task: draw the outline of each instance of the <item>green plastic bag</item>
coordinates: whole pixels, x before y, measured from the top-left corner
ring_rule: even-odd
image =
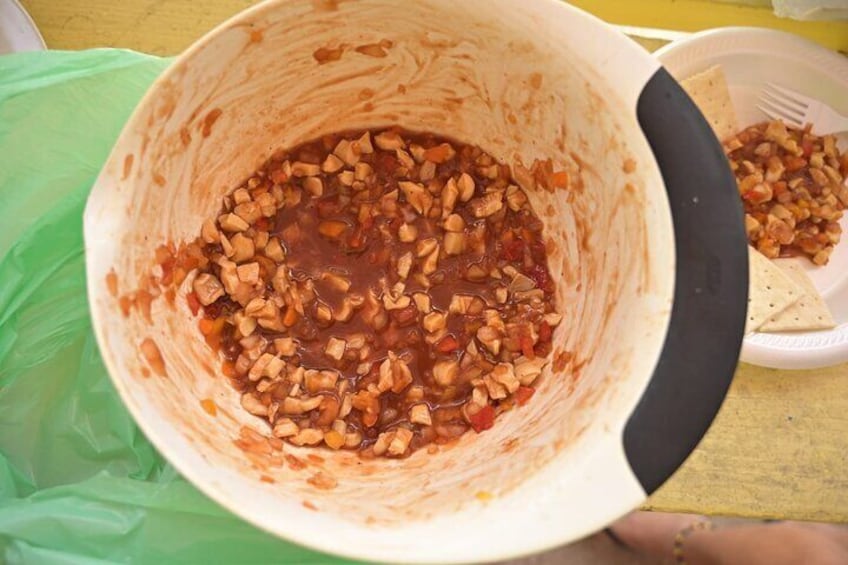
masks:
[[[176,473],[138,429],[110,382],[92,333],[85,288],[82,215],[87,195],[125,121],[151,82],[167,65],[169,61],[118,49],[79,52],[26,53],[0,57],[0,561],[7,563],[68,564],[73,563],[349,563],[284,542],[251,526],[212,502]]]

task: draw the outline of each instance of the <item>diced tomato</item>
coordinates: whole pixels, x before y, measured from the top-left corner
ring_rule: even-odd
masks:
[[[788,172],[794,172],[799,170],[807,166],[807,160],[803,158],[794,156],[790,156],[785,159],[785,167]]]
[[[520,338],[520,343],[522,352],[524,356],[531,360],[535,359],[535,353],[532,340],[529,335],[522,335]]]
[[[515,399],[519,406],[523,406],[533,396],[535,392],[535,388],[526,386],[520,386],[515,393]]]
[[[203,318],[199,321],[199,327],[201,332],[204,336],[206,342],[213,350],[218,351],[221,346],[221,334],[224,327],[225,319],[223,316],[214,320]]]
[[[198,324],[199,329],[202,335],[207,336],[211,334],[214,330],[215,326],[215,320],[207,318],[202,318]]]
[[[286,182],[288,179],[287,175],[281,169],[277,169],[270,174],[270,177],[273,182],[279,184]]]
[[[812,140],[806,137],[802,141],[801,145],[803,152],[803,157],[809,158],[812,153],[814,146]]]
[[[502,246],[501,257],[509,261],[516,261],[523,258],[524,254],[525,243],[520,239],[516,239],[512,231],[507,231],[506,234],[502,240]]]
[[[747,201],[751,201],[755,200],[759,196],[754,192],[756,191],[750,190],[752,191],[747,191],[741,195],[742,199]]]
[[[552,329],[550,325],[546,321],[542,321],[539,327],[539,340],[543,342],[547,342],[551,340],[552,336]]]
[[[454,351],[459,348],[459,343],[453,336],[449,335],[442,339],[436,344],[435,348],[438,352],[443,353],[449,353]]]
[[[536,357],[547,357],[550,353],[552,346],[551,342],[538,342],[534,348],[535,353]]]
[[[197,315],[201,305],[195,293],[193,292],[189,292],[186,297],[188,305],[193,315]]]
[[[547,293],[553,292],[552,282],[546,268],[542,265],[534,265],[527,274],[528,277],[534,280],[538,288],[542,289]]]
[[[261,217],[257,219],[254,225],[255,228],[260,231],[268,231],[270,227],[270,219],[265,217]]]
[[[471,426],[475,432],[479,433],[492,427],[494,423],[495,411],[491,405],[487,405],[469,418]]]

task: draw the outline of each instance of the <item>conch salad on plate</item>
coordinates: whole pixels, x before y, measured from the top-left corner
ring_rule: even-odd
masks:
[[[224,371],[240,394],[243,409],[267,421],[272,434],[293,444],[357,450],[364,456],[403,457],[428,444],[449,442],[470,430],[480,433],[492,426],[498,414],[528,401],[550,353],[553,331],[562,318],[557,312],[541,222],[530,207],[525,193],[511,180],[509,169],[478,148],[432,136],[393,129],[330,135],[279,154],[224,199],[221,212],[204,223],[196,246],[202,253],[188,299],[193,309],[203,308],[200,330],[209,344],[225,358]]]
[[[788,128],[780,120],[752,125],[724,142],[732,170],[736,176],[745,211],[745,226],[750,244],[768,258],[805,256],[817,265],[825,265],[841,236],[841,227],[838,223],[848,202],[848,188],[843,184],[848,172],[848,157],[839,153],[834,135],[818,136],[812,134],[809,126],[803,130]]]

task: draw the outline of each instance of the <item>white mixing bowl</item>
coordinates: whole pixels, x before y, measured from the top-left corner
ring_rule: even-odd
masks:
[[[431,0],[427,2],[293,0],[263,2],[220,26],[183,53],[152,86],[121,135],[90,196],[85,216],[88,286],[94,324],[102,354],[118,391],[146,435],[180,472],[221,505],[261,528],[310,547],[351,557],[392,562],[462,562],[502,559],[572,541],[600,528],[637,506],[679,466],[707,429],[729,385],[741,341],[747,294],[747,253],[735,183],[718,144],[696,108],[658,63],[629,39],[595,18],[556,0]],[[530,191],[531,202],[545,223],[563,322],[555,333],[553,356],[530,403],[501,416],[489,432],[467,435],[433,455],[422,450],[403,460],[360,460],[355,453],[284,446],[282,454],[267,445],[268,426],[244,411],[184,301],[191,275],[171,303],[164,294],[153,301],[150,322],[136,310],[124,317],[109,286],[117,281],[119,295],[134,290],[153,269],[156,246],[195,238],[204,219],[217,213],[223,197],[275,152],[330,132],[391,124],[447,135],[478,146],[511,165],[549,158],[572,178],[568,190]],[[139,349],[147,339],[162,353],[166,376],[156,375]],[[336,488],[320,489],[327,482],[308,480],[320,472],[338,482]],[[202,399],[213,399],[218,408],[215,417],[203,410]]]

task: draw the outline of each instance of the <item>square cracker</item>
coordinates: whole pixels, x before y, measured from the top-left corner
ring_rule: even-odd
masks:
[[[769,332],[795,331],[829,329],[834,328],[836,324],[827,306],[803,268],[794,262],[778,260],[776,263],[781,270],[792,279],[803,292],[798,301],[770,318],[760,326],[759,331]]]
[[[702,72],[692,76],[680,82],[681,85],[704,115],[719,140],[723,141],[738,133],[739,129],[735,113],[729,93],[725,76],[720,66],[716,65]]]
[[[760,329],[765,322],[774,318],[793,304],[797,302],[804,292],[802,288],[780,268],[752,247],[748,245],[749,259],[749,292],[747,316],[745,330],[746,334]]]

